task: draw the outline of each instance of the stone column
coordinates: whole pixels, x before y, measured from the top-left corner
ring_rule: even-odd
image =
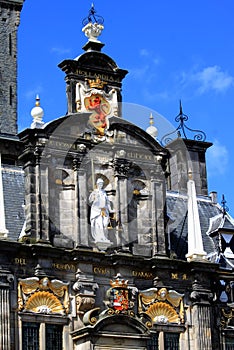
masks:
[[[3,350],[9,350],[11,349],[10,328],[11,330],[10,317],[10,284],[13,280],[14,278],[12,274],[11,275],[9,271],[1,270],[0,271],[0,311],[1,309],[0,316],[0,349]]]

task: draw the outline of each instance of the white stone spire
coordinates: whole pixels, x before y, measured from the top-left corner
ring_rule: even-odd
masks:
[[[196,194],[195,183],[192,179],[192,175],[189,171],[189,180],[187,184],[188,196],[188,254],[186,255],[187,261],[205,261],[207,253],[204,251],[202,238],[200,222],[198,208]]]
[[[1,153],[0,155],[0,237],[7,237],[8,231],[6,228],[5,217],[4,196],[2,180],[2,172],[1,157]]]

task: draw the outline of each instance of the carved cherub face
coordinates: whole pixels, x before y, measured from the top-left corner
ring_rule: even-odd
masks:
[[[165,288],[161,288],[159,291],[159,295],[161,299],[165,299],[167,294],[167,289]]]
[[[42,288],[47,288],[48,287],[49,279],[46,277],[41,280],[41,284]]]

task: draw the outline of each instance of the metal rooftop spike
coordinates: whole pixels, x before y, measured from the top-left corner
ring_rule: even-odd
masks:
[[[82,22],[83,26],[87,25],[88,23],[92,23],[103,24],[104,22],[104,21],[103,17],[96,14],[96,11],[94,7],[94,5],[92,2],[91,9],[89,11],[88,16],[85,18],[84,18]]]
[[[206,135],[203,131],[189,128],[185,123],[188,119],[189,117],[185,114],[183,113],[181,99],[180,101],[180,110],[179,114],[175,117],[175,121],[179,123],[178,127],[173,131],[163,136],[161,140],[161,144],[164,145],[168,144],[170,142],[177,137],[179,138],[181,137],[185,139],[189,139],[188,138],[185,132],[194,133],[193,138],[194,140],[201,141],[205,141],[206,139]],[[174,137],[172,136],[175,135]]]

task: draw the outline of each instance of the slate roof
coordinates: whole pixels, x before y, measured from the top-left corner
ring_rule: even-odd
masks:
[[[218,230],[222,229],[227,230],[234,230],[234,221],[227,212],[224,214],[221,210],[221,213],[211,218],[210,221],[209,230],[208,228],[207,234],[212,235],[213,235],[218,232]]]
[[[12,166],[8,165],[2,165],[2,177],[4,196],[5,217],[6,223],[6,227],[9,232],[7,237],[12,240],[17,240],[22,229],[24,222],[24,173],[21,167]]]
[[[174,192],[168,191],[166,200],[167,206],[167,213],[170,219],[168,225],[170,236],[170,242],[171,250],[175,257],[179,259],[186,259],[185,256],[187,254],[188,250],[187,238],[188,234],[187,209],[187,196],[178,194]],[[209,219],[221,213],[221,209],[218,205],[213,203],[209,197],[204,197],[200,196],[202,197],[197,197],[198,201],[198,206],[204,249],[207,254],[213,254],[218,251],[218,242],[216,237],[212,238],[206,234],[209,227],[210,221]]]

